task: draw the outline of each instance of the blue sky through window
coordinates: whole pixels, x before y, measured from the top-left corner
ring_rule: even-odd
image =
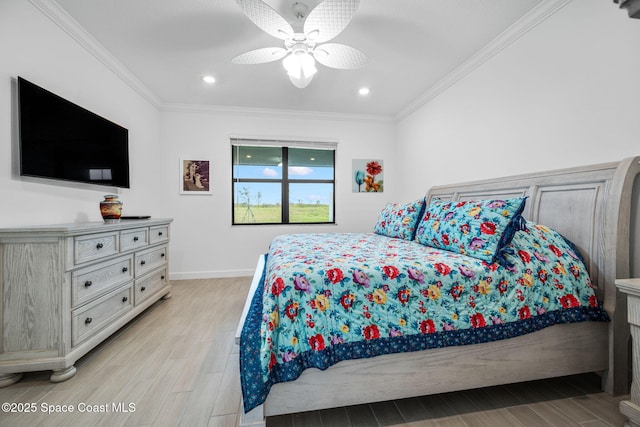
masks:
[[[331,204],[333,197],[332,193],[333,185],[325,183],[312,183],[296,184],[295,182],[290,184],[290,203]],[[261,204],[275,204],[281,202],[281,188],[280,183],[255,183],[243,182],[234,184],[235,199],[236,203],[247,203],[240,195],[242,188],[248,189],[252,205]],[[246,179],[282,179],[282,166],[234,165],[234,177]],[[289,170],[289,178],[291,182],[297,179],[312,180],[332,180],[334,176],[333,167],[292,166]]]

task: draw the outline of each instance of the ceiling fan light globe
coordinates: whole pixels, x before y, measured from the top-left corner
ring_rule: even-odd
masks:
[[[300,66],[303,72],[306,77],[311,77],[317,72],[317,68],[315,66],[315,60],[312,56],[307,53],[303,55],[299,55]]]
[[[284,68],[287,70],[287,74],[292,78],[297,79],[303,79],[311,77],[318,72],[315,66],[315,60],[311,55],[306,52],[297,51],[290,54],[284,58],[283,63]]]
[[[307,77],[305,76],[301,76],[301,78],[295,78],[291,76],[289,76],[290,79],[294,86],[301,89],[307,87],[310,83],[313,78],[313,75]]]
[[[291,78],[295,79],[299,79],[303,77],[301,70],[302,69],[296,69],[298,70],[293,70],[287,71],[287,75]]]
[[[282,63],[288,75],[292,78],[298,79],[301,77],[302,69],[300,62],[296,54],[291,54],[284,58]]]

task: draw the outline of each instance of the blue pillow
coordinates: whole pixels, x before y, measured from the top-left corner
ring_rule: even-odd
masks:
[[[509,264],[505,258],[505,252],[516,231],[525,228],[524,220],[521,215],[525,205],[526,197],[471,201],[434,201],[426,210],[418,226],[415,239],[421,244],[470,256],[491,263],[498,262],[505,266]]]
[[[574,263],[576,264],[581,263],[585,265],[585,261],[579,249],[574,243],[552,228],[530,221],[526,221],[526,229],[520,233],[516,233],[509,247],[512,248],[512,256],[518,257],[523,263],[528,264],[533,256],[542,262],[549,262],[556,267],[556,261],[567,261],[566,264]]]
[[[424,210],[425,204],[424,198],[407,204],[391,203],[387,203],[385,207],[380,213],[378,220],[374,227],[374,233],[390,237],[399,238],[406,240],[414,240],[416,228]]]

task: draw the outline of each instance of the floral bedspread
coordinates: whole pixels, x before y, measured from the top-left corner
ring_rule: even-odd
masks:
[[[548,228],[530,223],[527,231],[519,231],[513,241],[509,268],[409,241],[372,234],[295,234],[279,236],[271,244],[262,281],[255,296],[241,336],[241,379],[245,412],[265,401],[272,384],[296,379],[307,367],[325,369],[341,360],[370,357],[378,355],[492,341],[517,336],[559,323],[609,320],[595,297],[586,268],[570,243]]]

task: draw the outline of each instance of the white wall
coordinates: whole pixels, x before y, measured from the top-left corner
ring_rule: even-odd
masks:
[[[144,212],[157,216],[164,213],[159,202],[161,167],[159,147],[159,114],[157,110],[29,2],[24,0],[1,0],[0,5],[0,101],[0,227],[101,220],[98,206],[104,194],[117,193],[124,203],[124,213]],[[131,190],[121,190],[105,187],[64,184],[60,182],[20,178],[17,171],[16,76],[21,76],[65,98],[129,129]]]
[[[98,205],[104,194],[116,193],[124,203],[123,214],[147,214],[156,217],[173,217],[171,256],[172,278],[207,277],[252,273],[258,254],[266,251],[272,237],[280,233],[322,231],[370,231],[376,219],[377,213],[399,188],[394,161],[395,126],[394,122],[335,117],[282,114],[231,113],[188,111],[161,112],[30,2],[23,0],[1,0],[0,8],[0,99],[4,100],[0,105],[0,185],[2,200],[0,227],[91,221],[101,221]],[[231,151],[228,137],[232,134],[243,135],[314,138],[338,140],[336,190],[336,226],[277,226],[231,227]],[[18,177],[17,149],[16,76],[20,76],[129,129],[131,189],[118,189]],[[202,156],[212,158],[214,187],[212,196],[178,195],[178,159],[182,156]],[[380,158],[385,160],[385,192],[381,194],[351,194],[351,158]]]
[[[574,0],[413,114],[398,122],[278,114],[240,113],[170,109],[160,112],[26,0],[1,0],[0,5],[0,141],[0,188],[1,192],[0,227],[90,220],[99,221],[98,203],[110,189],[20,179],[11,163],[16,155],[15,77],[19,75],[130,129],[131,189],[118,191],[125,204],[125,214],[144,214],[174,218],[171,258],[172,278],[203,277],[250,274],[258,255],[266,250],[273,235],[292,232],[348,232],[369,231],[385,201],[408,201],[421,196],[431,185],[614,160],[640,153],[640,88],[636,82],[640,71],[640,21],[630,19],[611,2],[598,0]],[[230,135],[337,139],[336,214],[337,225],[231,227],[231,170]],[[205,197],[178,194],[180,156],[207,156],[213,160],[213,194]],[[385,162],[385,192],[381,194],[351,194],[351,160],[355,158],[382,158]]]
[[[403,196],[413,189],[409,183],[420,183],[425,190],[432,185],[464,181],[617,160],[640,153],[640,20],[630,18],[611,1],[593,0],[574,0],[427,104],[398,123],[398,142],[400,153],[397,163],[402,173]]]
[[[171,264],[172,278],[187,278],[248,275],[252,273],[259,254],[266,252],[271,239],[278,234],[308,232],[371,232],[380,210],[387,201],[395,201],[400,185],[396,177],[398,173],[395,162],[395,123],[390,121],[320,118],[293,115],[217,112],[213,111],[185,112],[175,110],[163,112],[161,117],[162,167],[166,172],[164,200],[167,215],[175,218],[172,228]],[[337,140],[336,165],[336,225],[275,225],[231,226],[232,207],[231,156],[230,136],[253,136],[265,138],[289,137],[316,138],[320,140]],[[202,155],[212,160],[213,195],[179,195],[179,188],[182,178],[179,172],[179,158]],[[351,163],[354,158],[380,158],[384,160],[385,189],[383,193],[351,193]],[[417,191],[416,198],[422,195]]]

